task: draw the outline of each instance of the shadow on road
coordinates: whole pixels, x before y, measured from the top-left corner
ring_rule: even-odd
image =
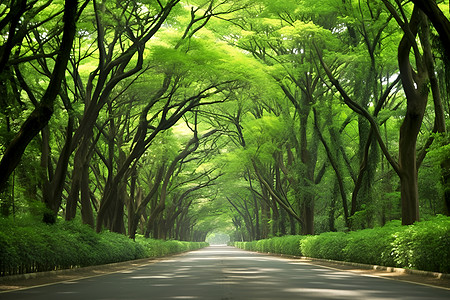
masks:
[[[360,275],[355,273],[326,268],[298,260],[264,255],[224,246],[216,246],[163,260],[156,263],[127,270],[105,276],[83,279],[9,293],[0,294],[1,299],[147,299],[344,299],[450,299],[450,291],[421,285]]]

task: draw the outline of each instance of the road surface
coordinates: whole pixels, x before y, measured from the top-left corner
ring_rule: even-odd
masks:
[[[341,299],[450,299],[450,290],[357,274],[348,271],[326,268],[293,259],[269,256],[240,250],[230,247],[209,247],[204,249],[177,256],[137,268],[106,275],[53,284],[11,292],[0,293],[0,300],[16,299],[50,300],[57,299],[97,300],[128,299],[223,299]]]

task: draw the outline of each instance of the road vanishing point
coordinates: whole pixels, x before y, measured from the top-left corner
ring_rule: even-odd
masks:
[[[367,300],[374,299],[450,299],[450,290],[426,285],[394,280],[311,264],[306,261],[292,258],[265,255],[224,246],[212,246],[203,249],[171,257],[133,268],[101,276],[94,276],[0,293],[0,299],[66,300],[75,299],[79,300],[148,299],[219,299],[223,300],[238,299],[362,299]]]

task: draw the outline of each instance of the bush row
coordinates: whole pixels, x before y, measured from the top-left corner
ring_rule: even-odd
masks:
[[[234,242],[234,246],[245,250],[262,252],[269,253],[285,254],[298,256],[302,255],[300,248],[300,241],[305,238],[305,236],[297,235],[288,235],[290,236],[277,237],[248,242]]]
[[[206,243],[197,243],[174,241],[165,241],[146,239],[139,237],[134,241],[122,235],[106,231],[99,234],[95,233],[90,227],[72,222],[62,222],[52,226],[36,223],[25,225],[19,225],[7,220],[0,220],[0,276],[80,267],[104,264],[150,257],[158,257],[175,253],[198,249],[207,245]]]
[[[136,242],[140,245],[144,247],[146,251],[145,257],[159,257],[168,255],[178,253],[195,250],[208,246],[209,244],[205,242],[191,242],[171,240],[164,240],[148,239],[141,236],[136,236]]]
[[[246,250],[303,256],[378,265],[416,269],[446,273],[450,273],[450,217],[438,216],[428,221],[418,222],[410,226],[401,226],[400,221],[394,221],[383,227],[368,229],[346,233],[342,232],[329,232],[313,236],[287,236],[249,242],[235,242],[235,246]]]

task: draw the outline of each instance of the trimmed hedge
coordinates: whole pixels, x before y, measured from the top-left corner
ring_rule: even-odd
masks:
[[[249,242],[235,242],[234,246],[247,250],[283,254],[353,262],[368,264],[416,269],[446,273],[450,273],[450,217],[442,216],[437,216],[428,221],[419,222],[409,226],[401,226],[400,221],[394,221],[385,226],[346,233],[340,232],[329,232],[313,236],[287,236]]]
[[[392,254],[396,263],[405,267],[431,271],[436,271],[446,273],[450,273],[450,217],[441,216],[428,221],[420,222],[414,225],[408,227],[394,235],[395,239],[392,244],[393,248]]]
[[[150,257],[158,257],[181,252],[198,249],[207,246],[207,243],[182,242],[178,241],[162,241],[137,237],[135,242],[123,235],[106,231],[99,234],[95,233],[90,227],[74,222],[62,222],[52,226],[34,222],[26,224],[18,224],[9,220],[0,219],[0,276],[37,272],[105,264]]]
[[[347,235],[342,232],[328,232],[320,235],[314,236],[309,236],[302,240],[299,246],[303,255],[305,256],[326,259],[341,260],[345,260],[343,250],[347,243]]]
[[[164,240],[148,239],[141,236],[136,236],[136,242],[141,245],[146,249],[146,253],[145,257],[159,257],[168,255],[178,253],[200,249],[210,245],[205,242],[189,242],[173,240]]]
[[[268,239],[264,239],[256,241],[248,242],[234,242],[234,246],[245,250],[262,252],[293,255],[301,256],[302,254],[299,246],[301,240],[305,238],[305,236],[295,235],[290,236],[276,237]]]

